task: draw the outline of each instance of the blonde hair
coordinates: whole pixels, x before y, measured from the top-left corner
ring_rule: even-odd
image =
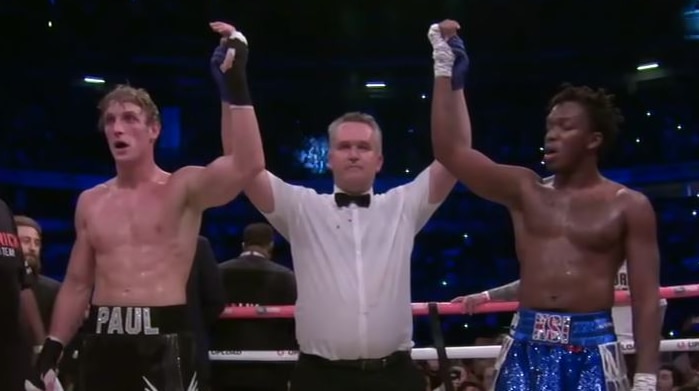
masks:
[[[378,152],[382,152],[382,132],[380,127],[374,117],[370,114],[359,112],[348,112],[337,118],[328,126],[328,133],[329,141],[331,145],[339,127],[342,123],[353,122],[362,123],[370,126],[377,139]]]
[[[145,114],[147,123],[151,124],[155,123],[160,125],[160,115],[159,110],[147,91],[141,88],[137,88],[127,85],[118,85],[101,99],[98,106],[100,112],[99,127],[101,131],[104,127],[104,115],[110,104],[114,102],[121,103],[131,103],[141,108]]]

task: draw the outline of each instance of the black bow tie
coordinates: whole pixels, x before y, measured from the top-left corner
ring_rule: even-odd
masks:
[[[346,207],[353,203],[360,207],[369,207],[371,199],[370,194],[356,195],[350,195],[346,193],[335,193],[334,195],[335,201],[338,207]]]

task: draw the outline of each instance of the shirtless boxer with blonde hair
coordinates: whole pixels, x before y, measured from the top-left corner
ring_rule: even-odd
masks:
[[[202,213],[205,209],[226,204],[233,200],[247,183],[264,169],[265,162],[259,133],[246,82],[247,40],[237,31],[225,43],[216,48],[211,60],[211,71],[221,96],[221,127],[225,154],[205,167],[187,166],[169,174],[155,165],[154,146],[161,130],[158,108],[145,90],[124,86],[117,87],[100,101],[100,125],[105,134],[117,171],[116,177],[79,195],[75,215],[76,238],[65,279],[56,301],[50,332],[37,363],[40,380],[33,379],[34,387],[51,389],[55,384],[55,367],[65,343],[71,339],[79,326],[87,306],[91,302],[85,339],[81,352],[79,389],[89,391],[130,390],[187,391],[197,390],[195,349],[186,308],[186,287],[200,229]]]

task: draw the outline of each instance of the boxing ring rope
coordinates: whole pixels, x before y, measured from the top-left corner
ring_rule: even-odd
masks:
[[[282,362],[295,361],[298,357],[298,351],[283,350],[278,351],[210,351],[210,359],[213,361],[263,361]],[[498,345],[491,345],[489,346],[453,347],[446,347],[447,354],[450,359],[495,358],[499,353],[501,347]],[[699,338],[695,339],[685,339],[663,340],[660,344],[660,352],[666,352],[691,351],[699,351]],[[436,349],[432,348],[418,348],[411,351],[411,355],[414,360],[434,360],[438,359]],[[623,353],[634,353],[635,351],[633,342],[621,343]]]
[[[289,350],[269,351],[247,351],[234,350],[230,351],[210,351],[210,360],[215,361],[257,361],[278,362],[295,361],[298,357],[298,352]],[[221,315],[221,319],[290,318],[294,316],[294,306],[270,306],[242,307],[228,306]],[[498,344],[489,346],[446,347],[447,354],[450,359],[488,358],[496,358],[501,348]],[[699,296],[699,284],[660,287],[659,296],[666,299],[687,298]],[[661,352],[699,351],[699,338],[692,339],[680,339],[662,340],[659,347]],[[518,308],[519,302],[492,302],[479,305],[474,309],[473,313],[515,312]],[[456,303],[437,303],[439,313],[443,315],[462,315],[466,312],[462,304]],[[438,358],[436,348],[416,348],[411,351],[412,359],[417,360],[434,360]],[[629,291],[616,291],[615,296],[615,305],[622,305],[630,303],[631,296]],[[428,315],[428,303],[412,303],[413,315]],[[635,353],[635,348],[633,342],[620,342],[621,348],[624,353]]]
[[[294,305],[288,305],[286,306],[266,306],[244,307],[228,306],[221,315],[221,318],[248,318],[292,318],[294,315]],[[684,285],[665,287],[661,287],[659,291],[660,297],[668,299],[686,298],[699,296],[699,284]],[[518,310],[519,302],[491,302],[479,305],[474,309],[473,313],[513,312]],[[456,303],[437,303],[440,315],[466,315],[463,305]],[[423,316],[428,314],[428,303],[411,303],[413,315]],[[629,304],[631,297],[629,291],[615,291],[615,304]]]

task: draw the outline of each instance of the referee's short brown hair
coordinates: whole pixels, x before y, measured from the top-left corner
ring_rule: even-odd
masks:
[[[246,247],[252,246],[267,247],[273,244],[274,238],[274,230],[269,224],[263,223],[254,223],[245,227],[243,234],[243,246]]]

